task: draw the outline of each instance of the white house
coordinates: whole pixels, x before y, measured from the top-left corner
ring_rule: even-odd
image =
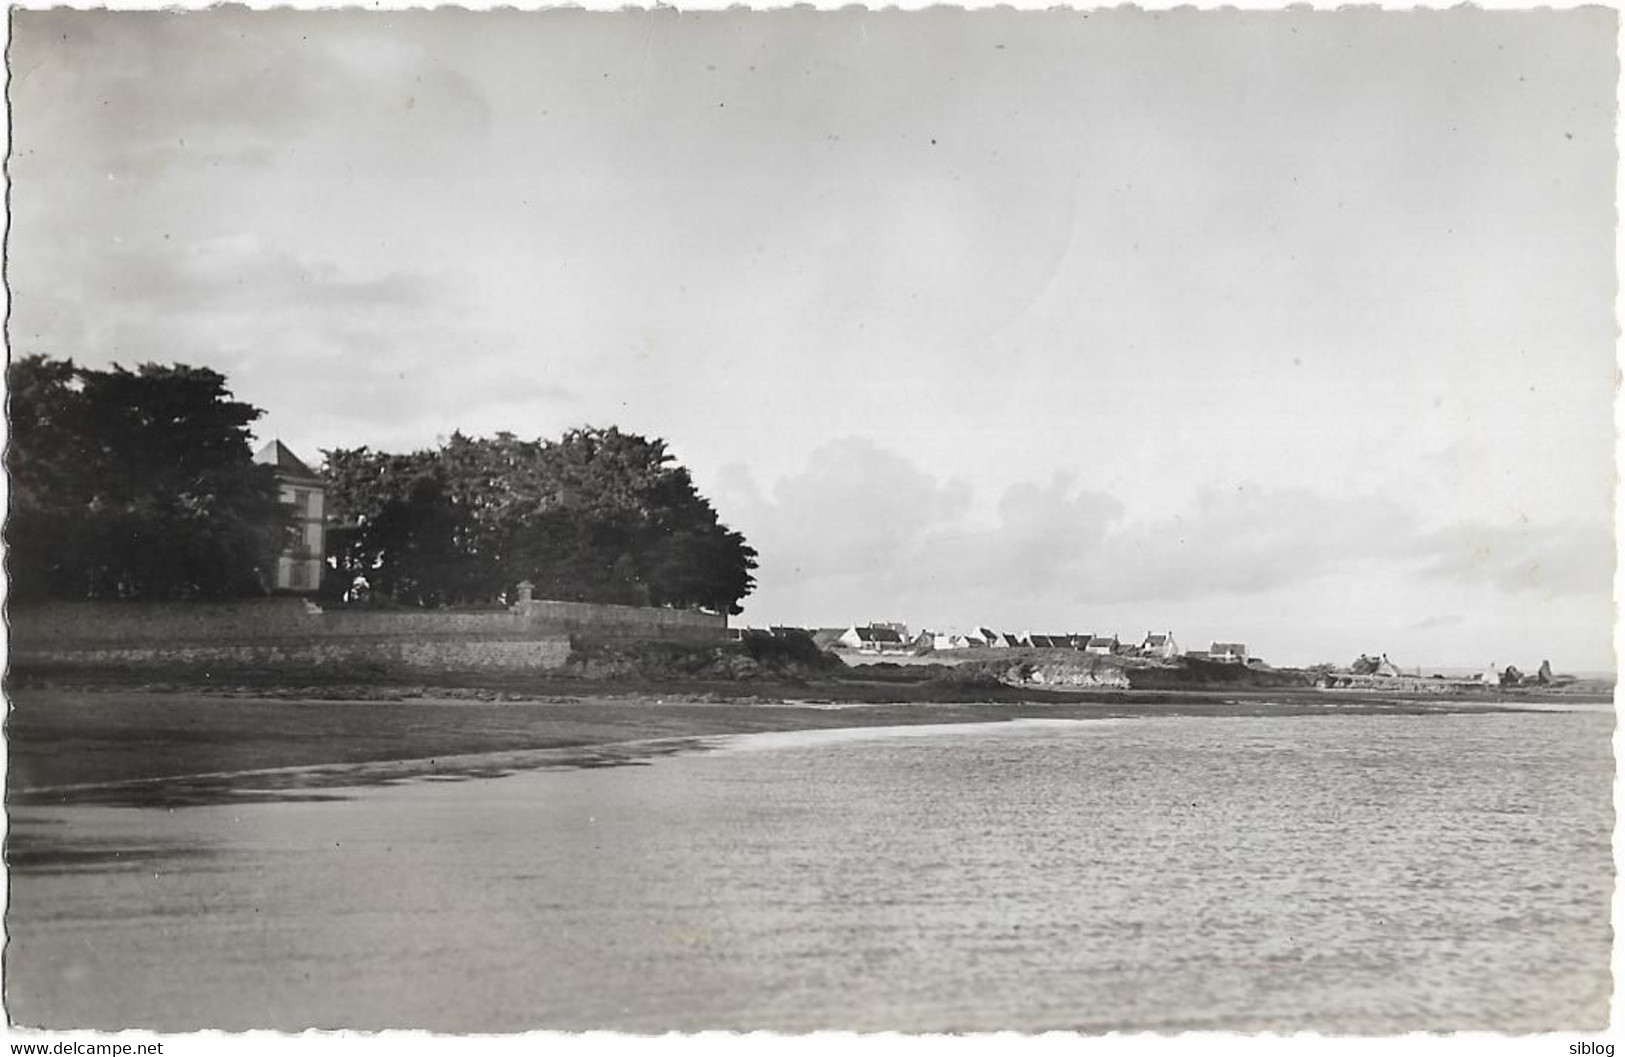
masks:
[[[1109,637],[1101,636],[1092,636],[1088,641],[1084,649],[1086,653],[1098,655],[1110,655],[1116,652],[1120,642],[1115,634]]]
[[[1180,656],[1181,651],[1175,641],[1171,631],[1160,634],[1148,632],[1138,649],[1143,656],[1156,657],[1164,659],[1171,659]]]
[[[901,632],[892,627],[876,626],[854,626],[847,629],[836,641],[842,646],[868,653],[898,653],[906,651],[907,644]]]

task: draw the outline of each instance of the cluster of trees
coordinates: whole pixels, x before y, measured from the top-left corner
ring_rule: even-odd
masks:
[[[504,432],[488,439],[455,434],[438,448],[402,455],[359,449],[325,451],[330,511],[336,520],[327,541],[334,568],[323,592],[349,599],[420,605],[482,602],[510,595],[519,581],[533,582],[537,597],[625,604],[707,608],[717,612],[739,613],[739,601],[753,588],[756,553],[739,533],[726,527],[661,441],[611,429],[574,429],[556,441],[525,441]]]
[[[266,578],[291,529],[288,510],[280,503],[273,469],[254,463],[248,428],[263,412],[231,398],[223,376],[208,369],[147,364],[134,369],[93,370],[38,355],[12,361],[7,370],[10,440],[5,456],[11,502],[5,528],[12,599],[157,599],[221,598],[264,592]]]
[[[530,580],[538,597],[739,612],[738,602],[754,587],[755,551],[723,524],[661,442],[612,429],[575,429],[557,441],[523,441],[505,433],[485,440],[456,435],[438,448],[401,456],[358,448],[327,452],[330,573],[322,587],[330,597],[405,605],[480,603],[511,597],[517,583]],[[233,398],[222,375],[209,369],[151,364],[97,371],[39,355],[8,364],[10,508],[5,528],[12,599],[227,599],[267,592],[277,556],[296,534],[292,508],[280,502],[274,468],[254,462],[249,427],[263,412]]]

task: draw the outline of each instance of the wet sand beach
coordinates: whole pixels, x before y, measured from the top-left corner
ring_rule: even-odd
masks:
[[[869,688],[878,701],[799,699],[695,700],[695,688],[676,686],[663,693],[604,692],[597,697],[497,700],[435,695],[434,688],[412,690],[423,695],[379,700],[390,688],[369,688],[375,699],[354,699],[367,688],[283,688],[249,687],[225,693],[95,686],[13,689],[9,725],[8,799],[14,804],[99,802],[142,806],[260,798],[285,799],[303,790],[408,779],[486,776],[530,768],[626,765],[678,751],[701,749],[708,739],[735,734],[923,724],[995,722],[1026,718],[1074,719],[1317,714],[1473,713],[1530,707],[1531,701],[1448,698],[1401,698],[1312,692],[1034,694],[1027,700],[968,702],[885,701],[884,685]]]
[[[19,698],[12,811],[7,1004],[20,1025],[195,1028],[417,1027],[460,1032],[566,1029],[1150,1030],[1537,1031],[1599,1027],[1607,1018],[1613,714],[1606,704],[1455,706],[1434,702],[1239,699],[1017,706],[752,705],[645,701],[328,703],[75,693]]]

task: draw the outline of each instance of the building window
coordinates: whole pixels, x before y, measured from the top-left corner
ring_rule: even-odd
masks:
[[[310,585],[309,580],[309,566],[303,562],[295,562],[290,569],[290,586],[294,589],[308,589]]]
[[[302,489],[295,489],[294,494],[294,505],[300,517],[309,517],[312,512],[312,494],[310,490]]]

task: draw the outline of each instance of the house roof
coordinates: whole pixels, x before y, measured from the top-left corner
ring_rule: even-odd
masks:
[[[1163,646],[1168,643],[1170,636],[1166,634],[1148,634],[1145,640],[1145,644],[1149,646]]]
[[[264,446],[253,456],[257,463],[272,466],[281,473],[290,477],[299,477],[318,481],[322,479],[279,440],[273,440]]]
[[[813,639],[816,644],[822,647],[828,646],[834,643],[844,635],[847,629],[843,628],[819,628],[813,634]]]
[[[860,641],[866,642],[889,643],[902,643],[903,639],[900,633],[893,628],[868,626],[870,627],[855,627],[854,629]]]
[[[1241,653],[1246,651],[1246,647],[1244,643],[1225,643],[1213,642],[1210,653]]]
[[[1088,646],[1111,646],[1117,643],[1116,635],[1110,637],[1096,636],[1090,638],[1088,642]]]

